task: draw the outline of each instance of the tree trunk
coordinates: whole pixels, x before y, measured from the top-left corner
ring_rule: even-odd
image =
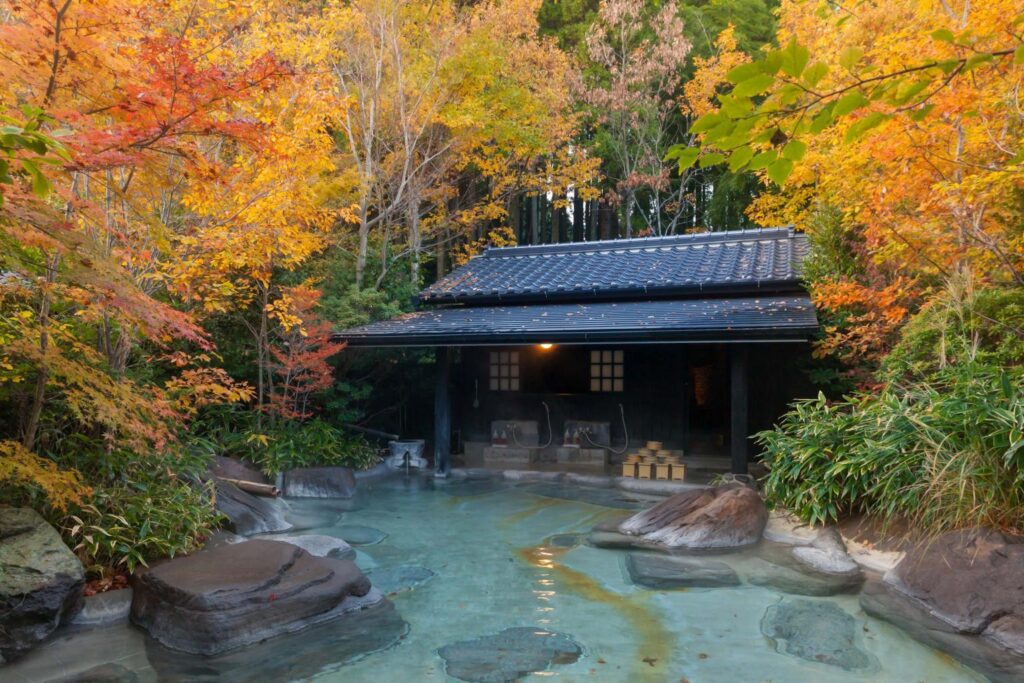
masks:
[[[46,260],[45,284],[42,290],[39,312],[39,323],[40,329],[39,340],[40,360],[36,384],[26,420],[22,438],[23,446],[29,450],[33,450],[36,440],[40,418],[45,399],[45,391],[48,378],[48,366],[46,357],[49,346],[49,333],[50,311],[51,302],[49,288],[55,283],[60,261],[60,253],[55,253]]]
[[[358,231],[358,248],[356,266],[356,289],[361,290],[364,284],[366,267],[368,256],[368,240],[369,228],[367,212],[368,208],[364,203],[360,209],[360,223]]]

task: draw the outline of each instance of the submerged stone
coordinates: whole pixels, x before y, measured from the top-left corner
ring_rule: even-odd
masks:
[[[169,650],[152,639],[146,639],[146,656],[161,681],[186,681],[200,683],[250,683],[256,681],[282,681],[303,680],[342,668],[346,665],[396,645],[408,633],[408,625],[389,601],[384,600],[374,605],[336,620],[312,626],[300,632],[283,635],[252,646],[211,657],[197,656]],[[382,674],[381,681],[388,681],[387,676]]]
[[[800,599],[778,603],[768,608],[761,622],[762,633],[775,642],[778,651],[810,661],[829,665],[849,671],[862,671],[878,667],[874,657],[860,648],[858,644],[858,633],[860,628],[855,618],[831,602],[820,602]]]
[[[626,567],[631,581],[637,585],[654,589],[669,589],[699,587],[721,587],[736,586],[740,584],[739,578],[734,570],[724,562],[688,557],[681,557],[659,554],[633,552],[626,556]]]
[[[379,543],[388,537],[386,533],[375,528],[361,525],[343,525],[337,527],[333,530],[338,536],[351,545],[371,545]]]
[[[747,581],[752,584],[791,594],[813,596],[828,596],[846,593],[857,593],[864,581],[863,574],[856,565],[849,571],[837,573],[817,570],[813,566],[794,554],[795,549],[766,542],[760,549],[760,556],[751,566],[746,575]]]
[[[431,570],[425,567],[414,565],[401,565],[399,566],[374,569],[368,576],[374,588],[387,595],[409,590],[433,578],[436,574]]]
[[[532,673],[548,670],[551,666],[569,664],[577,661],[582,654],[582,647],[568,636],[538,628],[522,627],[504,629],[499,633],[446,645],[437,651],[444,660],[447,674],[460,680],[472,683],[502,683],[515,681]]]
[[[47,683],[136,683],[139,679],[138,675],[133,671],[121,665],[114,663],[107,663],[96,666],[85,671],[54,679],[50,679]]]
[[[67,548],[57,531],[36,512],[26,508],[0,508],[0,665],[23,654],[40,643],[77,611],[81,603],[85,572],[78,558]]]
[[[573,548],[578,546],[582,541],[584,535],[576,533],[565,533],[553,535],[545,541],[545,545],[562,548]]]
[[[291,531],[299,531],[318,530],[335,525],[341,521],[344,513],[356,507],[355,499],[338,499],[315,501],[295,500],[288,503],[286,518],[291,525]]]

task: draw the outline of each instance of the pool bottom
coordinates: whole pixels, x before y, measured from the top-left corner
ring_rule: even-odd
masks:
[[[539,669],[532,676],[570,681],[843,682],[937,683],[986,680],[944,654],[921,645],[901,631],[861,612],[856,595],[817,598],[795,597],[745,583],[735,587],[653,590],[633,585],[625,568],[626,552],[589,547],[583,542],[585,533],[600,521],[652,504],[652,498],[614,490],[599,494],[572,486],[466,482],[435,483],[427,478],[397,478],[364,483],[354,509],[338,513],[338,501],[291,500],[294,517],[321,521],[305,531],[343,537],[352,526],[380,530],[373,544],[357,545],[357,563],[389,589],[390,605],[211,659],[169,652],[129,625],[64,634],[0,672],[3,681],[48,681],[103,665],[126,680],[153,681],[446,681],[453,672],[472,680],[498,680],[520,669],[496,669],[491,662],[511,656]],[[756,551],[714,556],[745,578],[761,560]],[[578,644],[576,658],[554,648],[550,657],[542,650],[554,640],[521,638],[524,627]],[[846,657],[812,657],[830,642],[817,623],[833,624]],[[787,641],[763,623],[770,611],[796,604],[784,611]],[[517,635],[512,646],[497,637],[505,632]],[[456,653],[460,659],[447,661],[440,653]]]

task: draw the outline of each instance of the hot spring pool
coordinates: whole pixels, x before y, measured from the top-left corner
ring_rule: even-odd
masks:
[[[63,633],[12,666],[0,668],[0,681],[53,681],[91,669],[91,681],[268,681],[314,680],[325,683],[433,681],[455,680],[447,672],[478,676],[477,680],[502,680],[501,674],[479,666],[481,660],[506,662],[506,669],[537,668],[534,680],[819,683],[938,683],[986,680],[944,654],[921,645],[891,625],[865,616],[855,596],[819,598],[786,595],[745,583],[735,587],[652,590],[632,585],[624,567],[626,552],[588,547],[584,536],[597,522],[658,501],[638,494],[558,485],[473,481],[435,483],[429,479],[400,477],[362,484],[356,501],[291,500],[291,520],[306,533],[328,534],[357,542],[357,562],[379,588],[390,594],[391,605],[211,659],[169,652],[129,625]],[[788,639],[769,639],[761,630],[765,614],[782,606],[799,614],[820,612],[849,629],[836,634],[804,630]],[[756,553],[715,556],[744,576],[760,562]],[[837,650],[835,661],[810,661],[820,651],[822,643]],[[508,643],[542,646],[537,652],[508,652]]]

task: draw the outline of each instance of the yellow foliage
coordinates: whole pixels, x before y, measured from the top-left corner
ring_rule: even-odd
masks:
[[[23,447],[20,443],[3,439],[0,443],[0,488],[27,489],[37,489],[45,496],[48,506],[57,512],[66,512],[71,505],[82,505],[91,494],[91,488],[85,485],[77,471],[59,469],[54,462],[36,455]]]

